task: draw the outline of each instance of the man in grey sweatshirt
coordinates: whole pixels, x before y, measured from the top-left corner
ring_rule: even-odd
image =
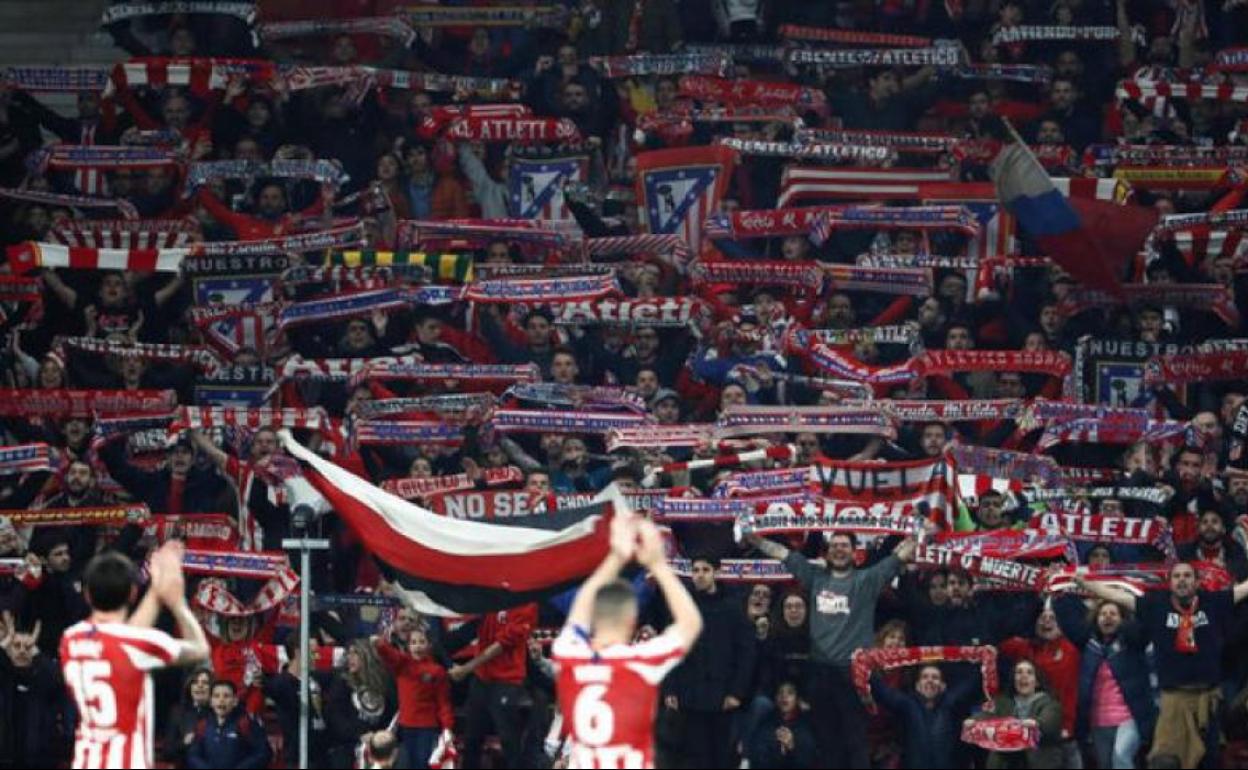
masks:
[[[868,748],[865,738],[867,722],[865,710],[854,688],[850,674],[850,660],[855,649],[872,647],[874,617],[879,594],[900,571],[903,564],[913,560],[916,546],[914,538],[903,540],[891,554],[869,568],[857,569],[854,562],[855,538],[853,534],[837,532],[829,540],[825,569],[816,568],[801,554],[752,533],[745,534],[746,541],[768,556],[781,560],[807,593],[810,621],[812,672],[811,700],[820,755],[831,760],[831,767],[869,767]]]

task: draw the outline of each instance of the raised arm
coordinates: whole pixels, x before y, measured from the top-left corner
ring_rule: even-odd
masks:
[[[1234,586],[1232,592],[1233,603],[1238,603],[1248,598],[1248,578],[1246,580]]]
[[[193,442],[213,463],[220,471],[225,472],[229,457],[230,456],[220,449],[198,430],[193,429],[189,431]]]
[[[1088,581],[1081,574],[1075,577],[1077,586],[1098,598],[1112,602],[1127,610],[1134,612],[1137,607],[1136,596],[1122,589],[1102,584],[1096,581]],[[1243,588],[1248,594],[1248,584]],[[1238,595],[1239,586],[1236,590]]]
[[[673,617],[672,627],[676,629],[686,649],[690,649],[702,632],[703,620],[699,610],[692,597],[667,562],[661,535],[653,523],[643,519],[637,525],[638,542],[636,556],[638,562],[648,569],[658,586]]]
[[[621,570],[632,557],[637,537],[637,520],[634,515],[617,513],[612,519],[610,527],[610,549],[608,555],[594,572],[584,581],[569,610],[566,625],[589,631],[595,599],[600,588],[617,578]]]
[[[210,648],[206,635],[187,603],[185,581],[182,565],[183,545],[178,541],[171,541],[160,548],[152,558],[152,590],[174,617],[183,646],[176,663],[180,665],[208,660]]]
[[[750,545],[770,558],[783,561],[789,556],[790,550],[786,547],[778,543],[762,537],[752,532],[744,534],[743,540]]]

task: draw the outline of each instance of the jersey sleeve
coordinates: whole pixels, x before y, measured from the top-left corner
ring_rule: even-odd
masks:
[[[672,670],[681,663],[688,651],[676,627],[672,626],[656,637],[630,647],[630,658],[624,665],[652,686],[658,686]]]
[[[551,659],[558,665],[561,660],[584,660],[592,657],[592,651],[588,643],[588,631],[581,627],[570,623],[565,625],[551,646]]]

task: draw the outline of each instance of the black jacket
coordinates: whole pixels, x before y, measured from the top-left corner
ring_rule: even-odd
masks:
[[[752,627],[747,621],[741,596],[719,585],[714,593],[692,592],[704,621],[704,630],[683,663],[673,671],[666,681],[664,693],[678,697],[680,710],[719,712],[726,696],[733,695],[744,704],[753,679],[756,644]]]
[[[166,467],[156,471],[143,470],[125,461],[125,443],[118,441],[107,444],[101,454],[111,476],[138,500],[146,504],[155,513],[168,513],[173,474]],[[220,502],[226,483],[215,471],[193,466],[189,472],[184,484],[181,510],[185,513],[207,513],[221,511]]]
[[[52,767],[69,754],[67,749],[72,743],[72,729],[69,724],[69,704],[66,689],[58,668],[51,658],[42,654],[35,657],[31,666],[23,669],[16,668],[5,653],[0,653],[0,767]]]
[[[799,711],[795,718],[787,721],[783,719],[778,710],[773,710],[758,725],[748,739],[747,754],[752,767],[794,769],[816,767],[818,754],[814,731],[809,716]],[[794,738],[794,749],[784,753],[776,736],[777,729],[783,726],[790,730]]]

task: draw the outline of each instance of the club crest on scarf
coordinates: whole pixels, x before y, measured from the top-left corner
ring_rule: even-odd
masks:
[[[668,150],[639,154],[638,159],[638,182],[649,231],[656,234],[678,234],[684,237],[697,253],[701,240],[703,222],[715,212],[727,187],[730,170],[735,156],[732,150],[722,147],[706,147],[694,149]]]

